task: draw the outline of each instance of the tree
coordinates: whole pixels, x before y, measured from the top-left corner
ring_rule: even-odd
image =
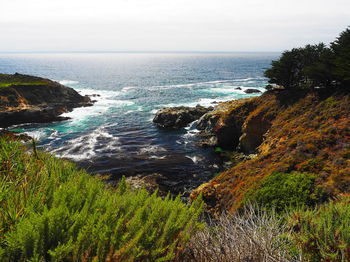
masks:
[[[332,62],[333,57],[334,59],[334,54],[330,48],[324,48],[319,50],[319,60],[313,63],[309,66],[305,67],[304,72],[305,74],[308,78],[311,83],[311,87],[316,87],[329,88],[334,86],[334,78],[332,74],[332,71],[334,66]]]
[[[332,62],[333,65],[332,74],[336,82],[343,87],[347,87],[350,88],[350,27],[343,31],[340,35],[332,44],[331,42],[331,48],[334,55]]]
[[[327,48],[325,44],[321,43],[316,45],[306,45],[305,47],[297,48],[293,48],[292,50],[283,52],[279,60],[273,61],[271,69],[265,70],[265,76],[269,78],[269,83],[280,85],[287,89],[308,88],[314,87],[318,84],[329,81],[327,76],[325,80],[322,78],[326,75],[321,74],[322,77],[318,77],[321,71],[325,70],[323,61],[325,57],[325,55],[329,53],[329,48]]]

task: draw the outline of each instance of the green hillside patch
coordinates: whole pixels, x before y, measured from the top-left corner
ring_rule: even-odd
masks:
[[[293,209],[304,206],[309,207],[314,206],[326,199],[326,195],[324,191],[315,185],[315,175],[304,173],[292,172],[294,173],[275,173],[263,179],[260,185],[247,193],[245,201],[248,202],[256,202],[260,205],[268,209],[274,209],[277,211],[281,212],[287,209]]]
[[[1,83],[0,84],[0,88],[15,86],[30,86],[41,85],[45,85],[48,83],[40,82],[6,82],[8,83],[5,82]]]
[[[50,83],[50,81],[42,78],[27,75],[17,74],[17,73],[12,75],[10,74],[0,74],[0,88],[13,86],[16,85],[24,85],[22,86],[31,85],[46,85]]]
[[[173,199],[169,196],[165,199],[159,198],[156,194],[150,195],[144,190],[133,191],[122,180],[117,189],[109,188],[105,183],[91,176],[68,161],[58,159],[46,153],[38,152],[28,153],[26,148],[18,142],[10,142],[0,137],[0,261],[168,261],[181,251],[192,233],[202,225],[197,221],[202,208],[202,201],[196,201],[190,206],[183,203],[179,198]]]

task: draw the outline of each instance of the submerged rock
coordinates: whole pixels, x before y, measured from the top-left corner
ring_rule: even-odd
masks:
[[[166,196],[167,192],[164,188],[160,186],[160,181],[162,181],[166,179],[164,175],[156,173],[152,174],[140,174],[133,176],[127,177],[126,179],[126,183],[130,185],[133,189],[140,189],[145,188],[148,192],[153,193],[157,190],[160,195]]]
[[[71,111],[74,108],[84,106],[91,106],[92,102],[90,98],[86,96],[82,96],[73,89],[60,84],[51,80],[38,77],[19,74],[17,73],[13,75],[5,74],[0,74],[0,127],[7,127],[14,124],[31,123],[37,123],[48,122],[68,119],[59,116],[63,113]]]
[[[190,123],[200,118],[201,116],[210,111],[213,110],[213,106],[208,108],[198,105],[195,107],[183,107],[185,106],[177,107],[173,107],[160,109],[156,114],[153,121],[158,127],[165,129],[173,129],[173,130],[182,128],[186,126]]]
[[[248,89],[247,89],[243,91],[247,94],[256,93],[261,93],[261,91],[257,89],[250,89],[252,88]]]

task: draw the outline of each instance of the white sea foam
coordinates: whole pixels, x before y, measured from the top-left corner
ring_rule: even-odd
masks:
[[[63,85],[75,85],[79,83],[79,81],[71,80],[59,80],[58,82]]]
[[[166,159],[167,156],[157,156],[153,155],[148,157],[151,159],[156,159],[161,160],[162,159]]]
[[[59,137],[60,135],[59,131],[55,130],[51,129],[53,130],[49,130],[53,132],[49,135],[48,139],[53,140],[58,140],[62,138]]]
[[[108,133],[105,129],[105,127],[100,127],[89,133],[75,138],[70,140],[62,147],[51,151],[61,157],[67,158],[78,161],[85,159],[90,159],[97,155],[97,153],[112,153],[117,151],[121,151],[120,143],[118,138]],[[101,141],[103,141],[102,147],[98,148],[101,146]]]
[[[136,86],[125,86],[127,87],[123,87],[121,91],[122,92],[127,92],[131,90],[133,90],[137,88]]]
[[[143,107],[141,106],[137,106],[135,109],[129,110],[124,113],[124,114],[128,114],[136,112],[142,112],[143,111]]]
[[[152,153],[162,152],[166,152],[168,151],[164,148],[160,146],[154,145],[145,145],[144,147],[140,149],[140,151],[136,154],[140,155]]]
[[[165,85],[158,85],[154,86],[146,87],[146,89],[151,90],[156,90],[174,88],[185,88],[202,87],[230,83],[243,83],[241,84],[248,83],[254,83],[258,80],[263,80],[267,78],[259,77],[255,77],[257,78],[248,78],[238,79],[220,80],[201,82],[191,83],[185,84]]]
[[[24,132],[24,133],[33,138],[36,140],[40,141],[41,140],[46,137],[46,133],[42,130],[36,130],[34,131],[28,131]]]
[[[93,106],[89,107],[84,107],[76,108],[71,112],[65,113],[61,116],[72,118],[73,124],[75,124],[85,118],[98,116],[107,112],[111,109],[116,108],[121,108],[129,106],[134,105],[134,102],[129,100],[121,100],[117,98],[120,93],[119,91],[98,90],[90,89],[78,89],[81,95],[89,95],[96,94],[97,96],[90,98],[96,101]]]
[[[199,163],[199,162],[204,160],[204,158],[199,156],[192,156],[186,155],[186,158],[188,158],[192,160],[192,162],[196,164]]]

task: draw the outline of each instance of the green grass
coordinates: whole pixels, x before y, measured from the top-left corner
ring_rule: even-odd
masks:
[[[23,145],[17,142],[10,142],[0,137],[0,260],[5,262],[14,261],[168,261],[175,257],[184,247],[191,234],[201,227],[198,218],[202,209],[202,201],[198,200],[191,205],[184,204],[179,198],[173,199],[169,196],[165,199],[161,199],[155,194],[150,195],[144,190],[133,191],[122,180],[117,189],[112,189],[98,179],[91,176],[70,162],[56,158],[40,151],[29,153]]]
[[[11,75],[9,74],[0,74],[0,88],[9,87],[15,85],[46,85],[50,83],[52,81],[38,77],[28,75],[16,74]]]
[[[0,82],[0,88],[9,87],[17,85],[27,86],[36,85],[47,85],[47,83],[43,82],[6,82],[8,83],[4,82]]]

